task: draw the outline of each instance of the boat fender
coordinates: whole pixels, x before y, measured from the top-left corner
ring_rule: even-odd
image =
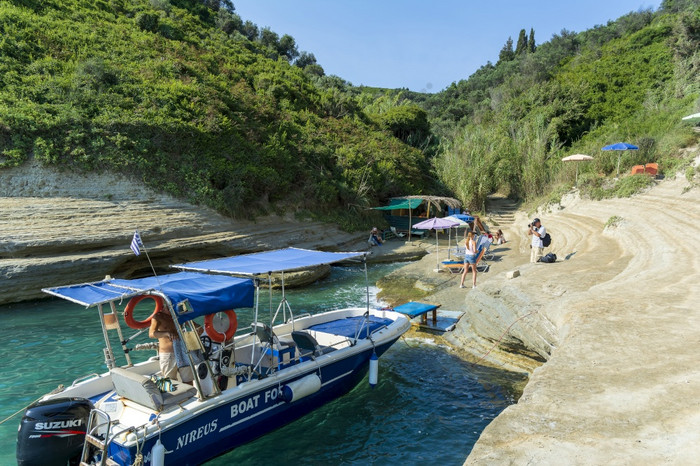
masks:
[[[282,398],[288,403],[293,402],[319,391],[321,387],[321,379],[315,374],[311,374],[289,383],[284,386],[282,390]]]
[[[164,445],[160,441],[160,439],[157,439],[156,442],[151,451],[151,466],[164,466],[165,462],[165,449]]]
[[[130,328],[137,329],[149,328],[152,317],[163,309],[164,305],[163,299],[159,296],[151,295],[140,295],[132,298],[127,304],[124,310],[124,318],[125,322]],[[155,308],[153,313],[146,319],[142,321],[136,320],[133,316],[133,312],[136,305],[141,301],[148,298],[155,300]]]
[[[377,354],[373,352],[372,356],[370,357],[369,364],[369,383],[371,388],[373,388],[377,385],[378,379],[378,359]]]
[[[237,329],[238,322],[237,321],[237,316],[234,310],[222,311],[228,317],[229,325],[227,330],[223,333],[214,328],[214,317],[217,313],[205,315],[204,323],[205,331],[212,341],[219,343],[222,343],[231,339],[234,335]]]

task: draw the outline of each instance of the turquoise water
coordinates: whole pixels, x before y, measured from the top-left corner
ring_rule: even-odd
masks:
[[[435,462],[442,465],[462,464],[483,428],[519,395],[511,388],[520,379],[507,373],[473,366],[452,355],[449,351],[418,339],[400,340],[380,359],[379,385],[371,390],[366,381],[361,382],[351,393],[332,402],[301,419],[212,461],[212,465],[298,462],[304,464],[422,464]],[[92,372],[103,372],[102,335],[96,312],[65,301],[49,299],[0,307],[0,420],[4,418],[61,384],[70,384],[74,379]],[[325,279],[305,289],[287,291],[287,296],[294,312],[318,312],[332,308],[365,305],[365,274],[358,268],[338,268]],[[21,414],[0,426],[0,464],[14,464],[16,433]],[[370,284],[396,267],[396,265],[370,266]],[[239,312],[239,326],[247,326],[253,316],[250,311]],[[149,352],[131,353],[143,360],[155,353]],[[261,291],[261,304],[268,305],[267,291]],[[371,303],[376,306],[375,289],[371,288]],[[279,292],[273,292],[273,303],[279,303]],[[148,341],[147,335],[135,342]],[[111,343],[118,353],[116,339]]]

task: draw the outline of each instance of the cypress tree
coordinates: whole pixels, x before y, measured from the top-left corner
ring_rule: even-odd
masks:
[[[535,40],[534,30],[532,27],[529,34],[528,45],[528,52],[533,53],[534,53],[536,49]]]
[[[506,43],[499,53],[499,62],[505,61],[509,61],[513,60],[515,55],[513,49],[513,41],[511,37],[509,37]]]
[[[519,35],[515,51],[515,56],[526,53],[528,49],[528,43],[527,34],[525,29],[521,29]]]

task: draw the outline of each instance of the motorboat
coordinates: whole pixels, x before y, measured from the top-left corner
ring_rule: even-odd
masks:
[[[365,306],[295,315],[284,291],[276,310],[270,299],[269,320],[263,322],[260,306],[261,285],[275,273],[283,273],[343,261],[363,261],[366,276],[365,253],[337,253],[290,248],[176,265],[174,273],[138,279],[113,279],[44,289],[45,293],[97,310],[105,343],[103,351],[107,372],[90,374],[49,393],[26,409],[18,431],[17,464],[65,465],[200,464],[299,418],[350,391],[369,373],[370,383],[376,384],[378,358],[411,326],[408,317],[390,310],[370,309],[368,287]],[[181,372],[187,367],[194,376],[190,383],[163,377],[158,356],[141,353],[142,362],[133,361],[134,351],[142,349],[153,351],[157,343],[147,339],[152,319],[137,320],[134,308],[151,301],[171,318],[184,351]],[[248,308],[254,315],[251,327],[237,328],[237,310]]]

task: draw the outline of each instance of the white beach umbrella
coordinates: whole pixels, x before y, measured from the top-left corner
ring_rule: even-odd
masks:
[[[593,157],[588,155],[582,154],[575,154],[562,158],[562,161],[567,162],[573,162],[590,161],[594,159]],[[576,164],[576,183],[577,185],[578,169],[578,164]]]
[[[448,261],[451,257],[451,228],[469,227],[468,223],[456,217],[452,216],[447,216],[449,217],[444,217],[444,220],[448,220],[457,223],[454,227],[449,228],[448,233]]]

